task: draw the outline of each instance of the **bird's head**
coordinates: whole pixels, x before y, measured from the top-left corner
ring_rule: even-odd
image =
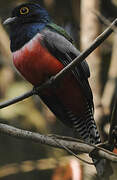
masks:
[[[12,16],[4,21],[3,25],[9,25],[10,29],[10,37],[11,43],[10,48],[11,46],[11,51],[14,51],[20,48],[31,39],[38,33],[42,31],[45,28],[46,24],[50,23],[51,21],[50,17],[49,16],[47,11],[38,4],[32,3],[27,3],[20,5],[15,8],[12,12]]]
[[[7,24],[11,26],[15,24],[22,25],[20,24],[31,23],[46,23],[50,21],[50,18],[47,11],[38,4],[32,3],[27,3],[20,5],[15,8],[12,12],[12,16],[9,18],[5,20],[3,24]]]

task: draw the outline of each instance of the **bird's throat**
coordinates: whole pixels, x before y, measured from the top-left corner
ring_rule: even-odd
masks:
[[[44,23],[28,23],[26,24],[19,24],[16,26],[15,24],[15,29],[14,31],[14,26],[11,26],[11,30],[10,28],[11,34],[10,32],[11,36],[10,34],[11,44],[11,51],[13,52],[20,49],[21,48],[28,42],[38,33],[39,33],[45,28],[46,24]]]

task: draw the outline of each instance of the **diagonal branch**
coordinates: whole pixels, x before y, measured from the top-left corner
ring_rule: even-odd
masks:
[[[107,29],[95,39],[91,45],[77,57],[69,64],[57,74],[51,78],[41,86],[37,88],[38,92],[38,93],[49,86],[53,85],[62,79],[66,74],[72,70],[73,70],[74,67],[80,63],[90,54],[106,39],[107,39],[109,35],[113,32],[113,28],[117,23],[117,19],[115,19]],[[8,106],[17,102],[22,101],[22,100],[27,98],[37,93],[36,92],[34,89],[22,95],[12,99],[8,101],[6,101],[0,104],[0,109]]]
[[[96,15],[101,21],[104,25],[109,26],[110,26],[111,23],[110,20],[109,20],[102,15],[99,11],[92,11],[95,15],[96,13]],[[115,33],[117,33],[117,29],[116,24],[115,25],[114,24],[112,28]]]
[[[0,109],[4,108],[8,106],[16,103],[30,97],[34,94],[33,90],[29,91],[19,96],[9,100],[5,101],[2,103],[0,103]]]

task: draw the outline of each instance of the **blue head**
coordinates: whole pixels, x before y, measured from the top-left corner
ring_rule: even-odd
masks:
[[[38,4],[30,3],[25,3],[15,8],[12,12],[12,17],[7,19],[4,23],[5,24],[9,24],[10,28],[11,49],[11,51],[15,51],[22,47],[22,46],[32,38],[39,32],[40,32],[45,28],[46,24],[50,23],[51,21],[50,17],[49,16],[47,11]]]

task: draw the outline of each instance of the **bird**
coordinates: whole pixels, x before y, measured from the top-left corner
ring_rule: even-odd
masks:
[[[60,26],[54,23],[48,13],[46,9],[35,3],[25,3],[15,7],[12,11],[12,16],[5,20],[3,24],[8,24],[10,29],[10,46],[13,58],[13,62],[16,68],[25,79],[31,83],[34,87],[38,87],[62,70],[66,66],[71,62],[78,56],[79,56],[80,52],[75,46],[74,42],[68,33]],[[98,144],[101,142],[100,138],[94,118],[94,107],[92,91],[88,81],[88,79],[90,76],[90,72],[89,67],[85,59],[84,60],[68,73],[63,78],[54,88],[50,86],[39,93],[39,95],[42,100],[55,115],[59,119],[66,125],[72,128],[78,135],[82,139],[86,142],[92,144]],[[99,175],[103,175],[104,167],[103,169],[104,164],[102,160],[98,160],[95,166]]]

